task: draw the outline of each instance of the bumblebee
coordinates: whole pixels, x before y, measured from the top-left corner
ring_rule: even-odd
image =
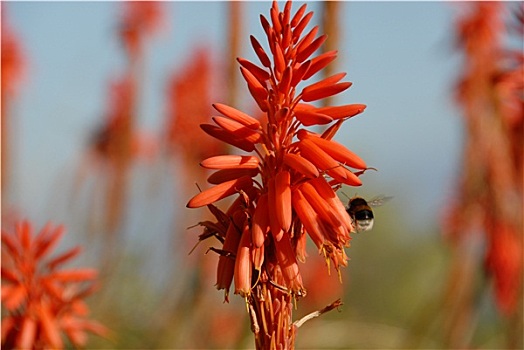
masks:
[[[370,231],[373,227],[374,221],[374,216],[372,208],[383,205],[387,201],[393,197],[379,196],[374,198],[368,201],[361,197],[355,196],[349,200],[348,206],[346,210],[353,222],[356,232]]]

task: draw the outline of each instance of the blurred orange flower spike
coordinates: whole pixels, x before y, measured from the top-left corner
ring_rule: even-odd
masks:
[[[17,223],[14,234],[2,230],[2,305],[5,312],[2,321],[2,347],[31,349],[36,348],[45,348],[62,349],[64,345],[62,334],[68,335],[68,319],[77,320],[77,333],[86,339],[86,332],[93,332],[89,326],[93,322],[85,319],[90,312],[82,299],[95,291],[97,273],[96,269],[80,268],[57,270],[62,265],[78,255],[81,250],[79,246],[53,258],[46,258],[65,230],[62,226],[54,227],[50,224],[46,225],[38,234],[33,236],[31,224],[27,221]],[[68,339],[75,347],[83,345],[75,340],[79,337]],[[107,331],[103,325],[97,325],[99,330]]]

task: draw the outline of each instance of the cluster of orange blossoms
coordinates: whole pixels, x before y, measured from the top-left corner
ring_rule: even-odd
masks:
[[[27,222],[22,222],[17,225],[15,234],[2,231],[1,239],[2,243],[2,305],[7,314],[2,320],[2,346],[8,348],[31,349],[42,349],[46,348],[60,349],[64,348],[62,333],[66,335],[71,343],[76,347],[86,345],[88,332],[104,336],[108,335],[107,329],[97,322],[87,318],[89,311],[83,299],[95,291],[97,272],[92,269],[61,269],[62,265],[70,261],[80,253],[81,249],[77,247],[55,257],[49,258],[49,254],[59,241],[64,232],[63,227],[45,226],[38,235],[33,236],[31,225]]]
[[[218,221],[201,223],[205,228],[200,240],[215,236],[223,245],[222,249],[213,249],[220,254],[217,275],[217,289],[225,289],[226,301],[233,280],[236,293],[248,299],[257,284],[270,284],[296,297],[306,294],[297,261],[304,261],[306,254],[306,232],[329,264],[333,263],[336,269],[347,264],[347,258],[344,248],[348,247],[353,226],[344,205],[334,192],[343,184],[354,186],[362,185],[359,176],[367,167],[362,159],[332,138],[345,120],[362,112],[366,105],[356,104],[317,108],[312,102],[340,93],[351,86],[351,82],[340,82],[347,74],[339,73],[300,88],[299,84],[314,76],[336,58],[337,52],[331,51],[310,58],[325,41],[326,35],[317,36],[318,26],[303,34],[314,12],[306,13],[306,4],[302,5],[295,14],[291,14],[291,2],[287,2],[282,12],[274,1],[270,11],[271,22],[261,14],[260,19],[267,38],[272,59],[253,35],[250,40],[261,66],[243,58],[238,58],[241,73],[252,96],[265,117],[261,121],[230,106],[218,103],[212,105],[222,116],[213,116],[215,124],[202,124],[201,128],[209,135],[247,152],[255,152],[257,155],[221,155],[208,158],[201,162],[201,167],[216,170],[207,180],[215,186],[196,194],[186,205],[190,208],[207,206]],[[225,212],[212,204],[231,195],[238,195]],[[306,126],[330,125],[322,134],[309,131]]]

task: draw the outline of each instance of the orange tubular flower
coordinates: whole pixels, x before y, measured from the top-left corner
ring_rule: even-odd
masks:
[[[202,129],[208,134],[231,145],[256,155],[224,155],[208,158],[201,162],[202,167],[218,170],[208,179],[215,186],[198,193],[186,204],[190,208],[208,206],[217,219],[217,224],[205,223],[205,232],[200,236],[201,240],[214,236],[223,242],[223,249],[212,249],[220,254],[216,287],[225,291],[227,301],[231,282],[235,282],[235,292],[246,298],[256,339],[257,348],[292,347],[296,328],[291,321],[292,299],[306,294],[297,262],[305,259],[305,233],[310,236],[327,263],[331,261],[336,268],[348,265],[344,247],[348,247],[353,226],[344,206],[334,192],[343,184],[358,186],[362,184],[358,177],[367,167],[363,160],[340,144],[331,140],[342,122],[362,112],[366,106],[358,104],[318,108],[309,103],[340,93],[350,87],[351,83],[341,81],[346,74],[340,73],[300,88],[299,84],[314,75],[335,59],[337,53],[333,51],[310,58],[326,39],[325,34],[317,37],[318,25],[302,35],[313,14],[307,13],[305,4],[293,15],[290,1],[281,12],[274,1],[270,13],[271,23],[261,14],[261,23],[267,37],[270,51],[266,51],[255,37],[251,36],[251,44],[262,66],[239,57],[240,70],[250,92],[265,118],[260,121],[232,107],[217,103],[212,106],[224,116],[213,117],[215,124],[203,124]],[[225,214],[217,209],[212,203],[233,195],[238,195]],[[306,130],[307,126],[327,125],[333,123],[323,135]]]
[[[50,225],[45,226],[38,235],[33,237],[31,225],[27,222],[17,224],[15,235],[2,231],[2,305],[6,313],[2,320],[2,346],[6,348],[33,349],[42,349],[46,348],[60,349],[64,348],[62,333],[66,335],[71,343],[77,347],[86,345],[88,332],[107,337],[108,330],[98,322],[87,319],[88,309],[83,299],[95,290],[94,282],[98,272],[93,269],[78,269],[60,270],[60,267],[78,255],[82,249],[77,247],[53,258],[45,258],[57,244],[64,231],[62,226],[54,228]]]

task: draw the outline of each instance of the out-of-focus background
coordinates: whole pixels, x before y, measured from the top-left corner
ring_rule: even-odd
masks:
[[[8,116],[8,171],[2,191],[2,219],[29,218],[37,228],[48,222],[63,223],[68,231],[62,246],[82,245],[85,250],[78,264],[100,268],[102,289],[90,299],[91,314],[114,331],[113,341],[92,337],[88,348],[238,348],[253,347],[243,300],[233,294],[230,305],[222,303],[223,294],[214,289],[216,254],[207,251],[212,242],[204,241],[188,256],[201,230],[189,227],[205,219],[205,213],[184,208],[188,199],[198,191],[195,182],[205,188],[205,177],[198,167],[198,154],[226,152],[219,145],[211,144],[197,126],[212,116],[211,102],[229,103],[250,113],[256,111],[237,67],[229,68],[237,55],[256,61],[249,42],[249,34],[265,42],[258,14],[268,15],[271,2],[162,2],[149,16],[148,23],[133,33],[124,2],[2,2],[2,31],[8,26],[19,42],[21,71],[16,93],[11,94],[3,120]],[[506,348],[509,339],[522,338],[521,330],[512,329],[512,320],[498,313],[493,290],[483,276],[477,278],[486,288],[475,289],[472,312],[462,340],[454,344],[446,330],[446,292],[452,270],[452,247],[441,232],[446,209],[452,206],[463,167],[464,121],[454,93],[465,63],[457,46],[456,22],[466,5],[444,2],[338,2],[334,17],[324,2],[310,2],[307,8],[316,12],[312,22],[334,39],[340,57],[333,63],[335,71],[345,71],[353,86],[332,100],[333,104],[366,103],[366,111],[344,123],[336,138],[378,170],[364,173],[362,187],[342,189],[347,197],[386,195],[394,198],[376,210],[374,231],[355,235],[347,252],[351,259],[340,286],[336,275],[326,276],[322,260],[310,246],[308,263],[302,268],[312,293],[298,303],[297,318],[342,297],[344,304],[339,313],[335,311],[307,323],[298,331],[298,348],[446,348],[458,344],[476,348]],[[126,135],[132,147],[128,154],[111,153],[111,137],[118,134],[118,113],[128,108],[133,115],[133,124]],[[509,13],[516,3],[501,6]]]

